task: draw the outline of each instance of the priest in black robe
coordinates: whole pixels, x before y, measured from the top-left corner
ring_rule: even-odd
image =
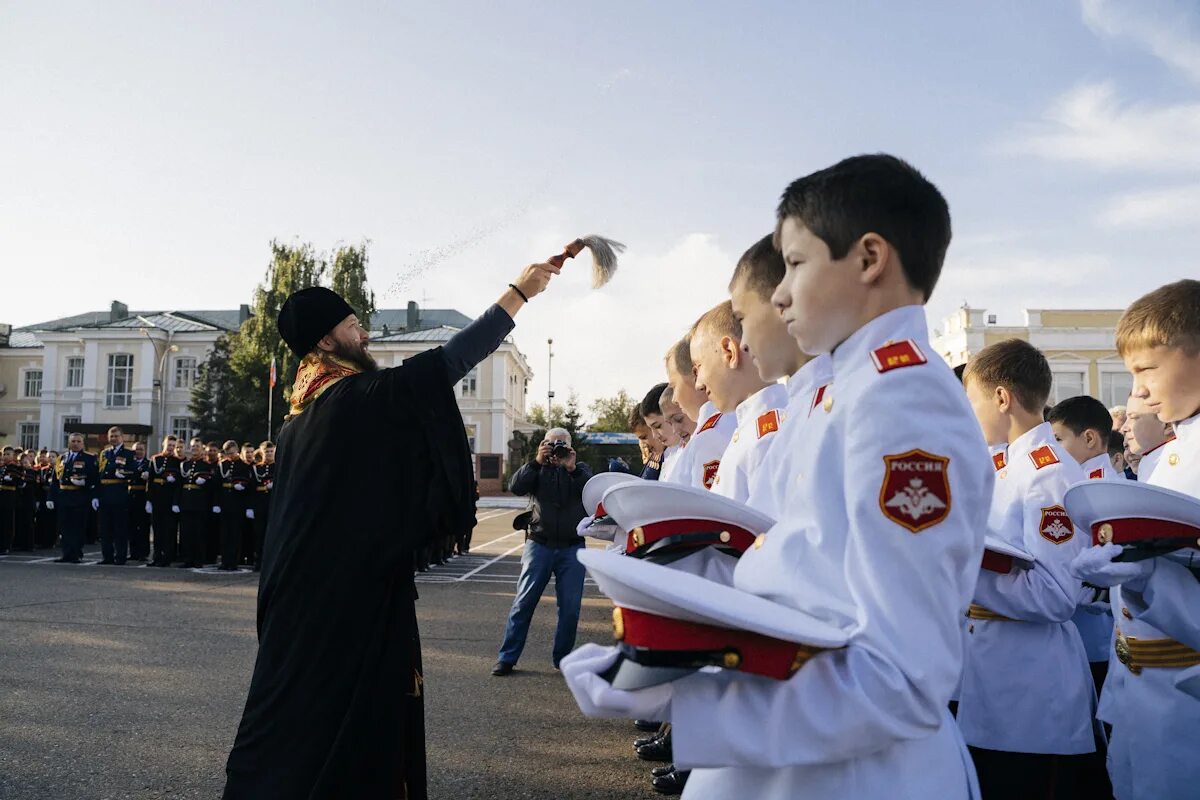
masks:
[[[453,390],[462,378],[501,344],[523,304],[544,290],[558,266],[538,264],[527,267],[494,305],[445,344],[389,369],[378,369],[367,350],[368,335],[345,300],[325,287],[296,291],[284,304],[277,325],[286,344],[302,358],[290,399],[290,413],[278,438],[277,471],[265,544],[257,613],[259,649],[245,708],[227,764],[226,800],[418,800],[427,797],[421,657],[414,600],[413,553],[436,537],[465,530],[474,524],[473,462]],[[379,441],[351,471],[344,468],[347,443]]]

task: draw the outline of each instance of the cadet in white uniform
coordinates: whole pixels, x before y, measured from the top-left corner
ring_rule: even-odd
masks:
[[[747,502],[749,497],[751,476],[760,469],[783,424],[783,409],[787,406],[788,395],[786,387],[780,384],[771,384],[738,405],[735,414],[737,426],[730,443],[723,456],[712,491],[743,503]]]
[[[847,647],[814,655],[786,682],[727,672],[696,674],[673,683],[665,707],[675,727],[674,753],[678,767],[695,767],[683,797],[708,800],[822,798],[946,799],[973,796],[973,771],[960,736],[946,708],[961,668],[962,642],[959,622],[978,575],[993,477],[979,429],[949,367],[930,357],[923,303],[936,282],[949,238],[949,211],[937,190],[906,163],[886,155],[854,157],[791,184],[780,206],[780,238],[788,272],[773,297],[790,331],[807,353],[831,353],[837,398],[814,411],[794,473],[778,477],[790,485],[785,517],[742,557],[735,571],[735,587],[834,623],[850,633]],[[594,705],[640,712],[639,693],[611,690],[588,695]],[[663,709],[663,695],[646,695],[647,711]],[[874,231],[890,231],[895,243]]]
[[[957,717],[978,769],[984,797],[1056,796],[1084,770],[1084,763],[1056,764],[1056,757],[1094,753],[1094,689],[1082,641],[1072,619],[1081,594],[1082,584],[1069,570],[1072,558],[1087,545],[1087,538],[1076,531],[1062,504],[1067,487],[1084,478],[1076,460],[1058,446],[1050,424],[1041,422],[1041,409],[1053,383],[1049,366],[1041,352],[1027,342],[1013,339],[989,346],[971,359],[964,375],[965,390],[987,439],[1008,438],[1004,467],[998,472],[987,525],[991,533],[1033,555],[1033,567],[1002,573],[986,570],[981,573],[966,619],[966,654]]]
[[[1200,742],[1200,700],[1175,686],[1186,670],[1200,663],[1200,640],[1194,628],[1200,616],[1200,594],[1195,591],[1196,579],[1176,558],[1191,559],[1190,550],[1144,561],[1114,562],[1121,548],[1107,545],[1084,552],[1073,566],[1079,577],[1097,585],[1115,586],[1110,592],[1117,626],[1117,654],[1121,666],[1113,665],[1104,693],[1100,716],[1113,726],[1109,747],[1109,770],[1117,800],[1133,800],[1195,796],[1200,785],[1200,761],[1194,758],[1195,743]],[[1187,280],[1164,286],[1132,303],[1117,326],[1117,346],[1135,380],[1127,429],[1148,412],[1175,424],[1175,440],[1147,449],[1138,468],[1139,481],[1200,497],[1200,429],[1196,429],[1200,400],[1200,354],[1193,349],[1200,340],[1200,281]]]
[[[731,441],[737,426],[735,414],[721,414],[713,403],[707,401],[701,409],[700,423],[687,445],[685,460],[681,461],[679,471],[672,474],[672,482],[708,489],[712,489],[724,453]]]

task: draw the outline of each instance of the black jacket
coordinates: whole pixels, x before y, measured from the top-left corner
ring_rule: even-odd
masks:
[[[576,527],[586,514],[582,502],[583,485],[593,476],[590,467],[584,463],[578,463],[574,472],[569,474],[564,467],[530,461],[513,474],[509,489],[513,494],[532,497],[534,501],[530,526],[530,538],[541,544],[553,547],[566,547],[582,543],[583,539],[576,534]]]

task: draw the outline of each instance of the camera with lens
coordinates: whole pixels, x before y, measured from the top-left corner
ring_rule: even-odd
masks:
[[[551,454],[553,458],[560,460],[568,458],[571,452],[571,448],[567,445],[557,441],[553,446]]]

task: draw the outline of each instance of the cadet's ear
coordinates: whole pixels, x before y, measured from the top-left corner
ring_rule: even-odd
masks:
[[[860,281],[865,285],[870,285],[879,281],[882,277],[890,257],[892,248],[886,239],[875,233],[868,233],[861,237],[857,244],[860,270]]]
[[[996,405],[997,409],[1003,413],[1007,413],[1012,409],[1013,399],[1012,395],[1006,387],[998,385],[994,388],[993,399]]]
[[[724,336],[720,341],[719,345],[724,363],[728,367],[732,369],[737,369],[740,363],[741,354],[742,356],[740,345],[736,340],[729,336]]]

